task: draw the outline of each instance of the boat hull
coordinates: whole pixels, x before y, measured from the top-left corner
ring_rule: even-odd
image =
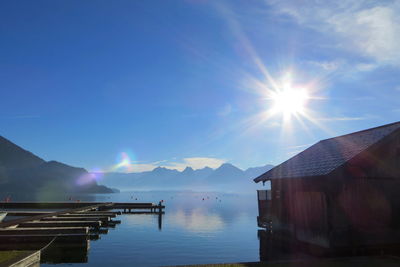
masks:
[[[0,222],[2,222],[2,220],[6,217],[7,213],[5,212],[0,212]]]

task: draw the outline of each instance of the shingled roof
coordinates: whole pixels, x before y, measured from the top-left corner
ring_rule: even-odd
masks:
[[[320,176],[326,175],[339,167],[352,158],[400,128],[400,122],[396,122],[378,127],[365,130],[324,140],[320,141],[312,146],[253,180],[256,182],[264,181],[272,179]]]

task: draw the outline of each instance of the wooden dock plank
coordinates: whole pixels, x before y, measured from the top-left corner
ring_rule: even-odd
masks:
[[[42,235],[0,235],[0,248],[2,244],[3,246],[7,246],[12,243],[17,244],[27,243],[40,244],[47,244],[56,238],[57,242],[68,243],[73,243],[77,244],[86,242],[91,238],[85,234],[44,234]]]
[[[43,214],[45,215],[40,215],[28,217],[26,217],[14,220],[3,222],[0,223],[0,228],[3,228],[15,225],[26,222],[35,220],[39,220],[41,219],[49,216],[49,214]],[[111,206],[109,205],[113,203],[104,203],[100,204],[97,204],[89,206],[86,206],[74,209],[66,210],[52,213],[53,216],[57,216],[57,215],[69,213],[74,212],[80,212],[98,208],[101,207]],[[6,203],[2,203],[0,204],[4,204]]]
[[[116,214],[108,213],[86,213],[81,212],[83,213],[71,213],[58,215],[58,217],[102,217],[115,218],[116,216]]]
[[[54,222],[50,221],[34,221],[32,222],[24,222],[19,224],[17,228],[21,228],[44,227],[93,227],[98,228],[102,225],[100,221],[58,221]]]
[[[159,212],[143,211],[123,211],[122,214],[147,214],[149,215],[160,214]],[[161,214],[165,214],[166,213],[162,211]]]
[[[0,202],[0,209],[19,209],[17,208],[26,209],[73,209],[91,206],[96,205],[102,206],[102,210],[103,209],[113,208],[117,209],[126,208],[137,208],[139,209],[144,208],[159,207],[159,205],[152,203],[129,203],[131,202],[113,203],[109,202],[109,207],[103,206],[106,202]],[[161,207],[164,208],[164,206]]]
[[[16,209],[20,208],[25,209],[73,209],[85,207],[106,204],[103,202],[3,202],[1,203],[0,204],[0,208],[3,209]]]
[[[38,250],[42,248],[48,244],[53,241],[52,245],[55,245],[63,247],[74,247],[89,248],[89,241],[91,238],[90,236],[85,234],[81,235],[77,234],[76,235],[68,234],[64,235],[56,234],[50,234],[48,235],[0,235],[0,250],[24,250],[31,249]]]
[[[61,214],[57,216],[66,216],[64,217],[73,216],[94,216],[92,217],[99,216],[106,216],[113,217],[113,218],[122,213],[119,211],[110,212],[104,211],[86,211],[82,212],[73,212],[66,214]],[[12,210],[14,211],[7,211],[7,215],[10,216],[33,216],[51,214],[55,212],[47,211],[16,211]]]
[[[52,217],[46,217],[41,219],[40,221],[97,221],[106,222],[110,220],[110,218],[108,217],[82,217],[84,216],[78,217],[64,217],[54,216]]]
[[[0,229],[0,235],[20,235],[39,234],[89,234],[89,228],[87,227],[53,227],[31,228],[24,228],[20,227],[22,228],[12,228]]]
[[[54,212],[42,211],[7,211],[7,216],[33,216],[49,214],[53,213]]]

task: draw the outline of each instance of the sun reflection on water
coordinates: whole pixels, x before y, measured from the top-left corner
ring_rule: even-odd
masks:
[[[225,227],[225,223],[219,214],[208,212],[200,208],[196,208],[187,213],[183,210],[178,210],[177,212],[168,215],[174,224],[182,227],[188,231],[196,233],[207,233],[216,232],[223,229]]]

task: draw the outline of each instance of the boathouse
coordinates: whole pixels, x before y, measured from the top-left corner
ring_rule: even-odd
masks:
[[[400,122],[389,124],[320,141],[286,161],[258,177],[253,181],[270,183],[270,190],[258,190],[259,207],[258,226],[265,228],[270,228],[275,232],[288,234],[301,243],[315,245],[321,248],[334,249],[364,247],[380,247],[400,244]]]

